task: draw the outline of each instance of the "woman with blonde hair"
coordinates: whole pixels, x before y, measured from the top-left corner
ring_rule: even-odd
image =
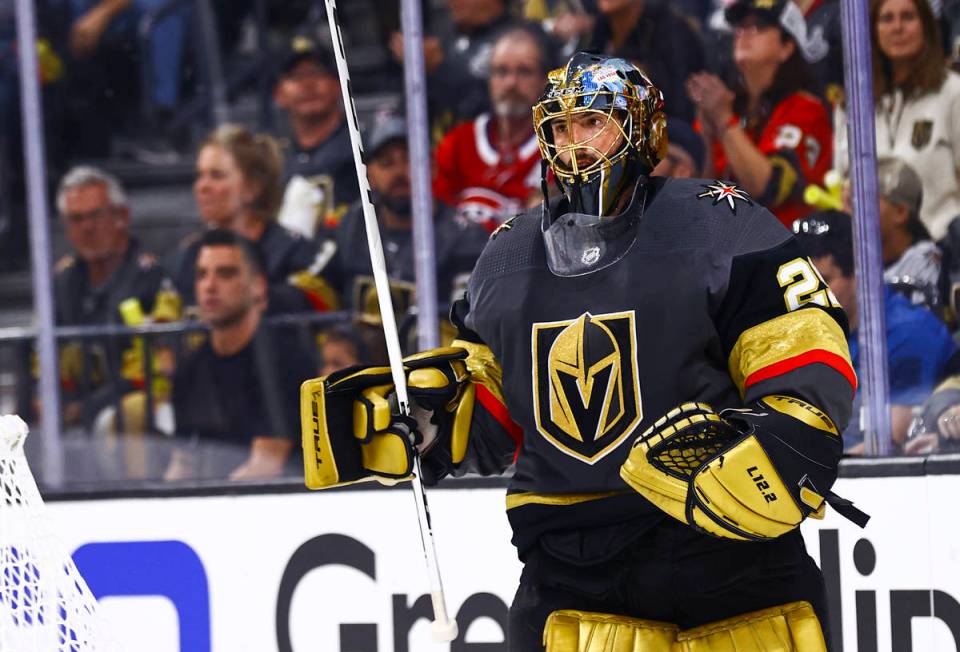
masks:
[[[895,157],[912,167],[919,174],[923,187],[923,204],[919,217],[935,240],[943,238],[949,224],[960,212],[960,183],[957,178],[960,165],[960,75],[949,70],[941,44],[938,25],[927,0],[871,0],[870,7],[872,41],[877,157]],[[849,168],[846,117],[842,109],[837,112],[835,167],[845,174]]]
[[[265,259],[271,313],[307,310],[328,310],[336,307],[335,295],[319,275],[324,256],[313,243],[278,224],[275,219],[282,200],[282,159],[277,142],[270,135],[254,133],[242,125],[226,124],[217,128],[205,139],[198,152],[193,190],[200,216],[208,228],[229,229],[257,244]],[[189,235],[182,241],[169,266],[171,274],[187,305],[194,304],[194,271],[201,233]]]

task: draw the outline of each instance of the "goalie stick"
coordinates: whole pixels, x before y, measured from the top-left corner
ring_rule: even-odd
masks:
[[[410,407],[397,329],[379,229],[366,170],[358,118],[350,81],[335,0],[325,0],[329,25],[353,151],[372,267],[389,359],[399,410],[402,415],[410,417]],[[457,622],[448,617],[431,525],[428,505],[421,478],[420,455],[414,450],[414,475],[412,482],[425,561],[427,566],[434,617],[432,631],[434,640],[440,642],[453,641],[458,635]]]

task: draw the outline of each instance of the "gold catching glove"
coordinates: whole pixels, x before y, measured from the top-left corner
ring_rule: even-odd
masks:
[[[840,436],[829,417],[814,406],[793,397],[775,395],[764,397],[747,410],[726,410],[717,415],[707,403],[687,403],[669,412],[638,438],[621,470],[621,477],[633,488],[669,515],[706,533],[723,538],[742,540],[762,540],[776,538],[796,528],[807,516],[822,517],[826,502],[863,528],[869,516],[829,491],[837,476],[842,447]]]

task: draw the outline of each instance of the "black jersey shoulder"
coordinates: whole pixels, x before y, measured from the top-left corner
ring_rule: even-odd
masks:
[[[645,226],[640,245],[660,251],[678,249],[704,250],[715,254],[733,256],[774,247],[790,239],[790,234],[772,214],[741,188],[730,182],[700,179],[653,178],[642,221]]]
[[[535,207],[510,219],[502,225],[491,235],[476,264],[473,274],[473,281],[489,280],[526,269],[541,267],[545,265],[545,258],[541,227],[543,207]]]

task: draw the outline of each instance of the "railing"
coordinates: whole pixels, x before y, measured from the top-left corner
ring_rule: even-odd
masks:
[[[116,431],[123,431],[122,397],[128,392],[140,388],[120,375],[121,350],[136,340],[142,343],[142,374],[146,405],[145,412],[145,432],[155,432],[155,398],[152,380],[157,376],[154,366],[154,353],[160,346],[171,346],[176,360],[182,356],[185,335],[209,331],[208,327],[200,322],[171,322],[132,327],[119,325],[77,326],[63,326],[53,329],[58,344],[67,341],[80,342],[80,368],[77,377],[79,395],[90,397],[94,384],[91,375],[93,363],[92,347],[99,344],[106,349],[105,373],[109,375],[101,389],[103,393],[84,413],[82,419],[84,427],[90,428],[98,410],[111,405],[115,408]],[[38,333],[36,328],[14,327],[0,329],[0,350],[6,349],[12,353],[14,405],[18,414],[27,415],[34,413],[34,375],[32,371],[32,343]],[[353,317],[352,313],[345,311],[322,313],[300,313],[271,316],[264,319],[264,324],[271,328],[291,328],[307,350],[316,351],[313,336],[316,329],[349,322]]]

